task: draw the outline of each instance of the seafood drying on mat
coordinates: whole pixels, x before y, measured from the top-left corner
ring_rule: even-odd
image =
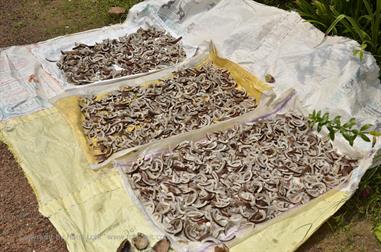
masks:
[[[62,70],[67,81],[75,85],[82,85],[101,80],[105,80],[130,75],[147,72],[157,69],[176,64],[184,60],[186,56],[186,54],[180,42],[181,38],[174,38],[169,34],[151,27],[147,30],[140,28],[134,33],[125,36],[118,39],[107,39],[100,43],[94,45],[78,44],[71,50],[62,52],[62,56],[56,65]]]
[[[144,234],[139,232],[132,238],[132,242],[135,248],[139,251],[146,250],[149,246],[149,242],[148,237]],[[160,240],[156,242],[153,246],[150,251],[157,252],[168,252],[171,246],[170,242],[167,237],[165,237]],[[127,239],[124,239],[117,249],[117,252],[127,252],[136,251],[131,247],[131,242]]]
[[[137,233],[137,234],[132,240],[133,243],[135,248],[137,248],[139,250],[143,250],[147,248],[149,244],[149,240],[148,240],[147,236],[142,233]]]
[[[127,239],[123,240],[122,242],[117,249],[117,252],[130,252],[131,250],[131,244],[129,240]]]
[[[345,182],[358,162],[336,152],[329,140],[316,135],[309,126],[308,122],[301,116],[289,113],[253,123],[236,126],[232,129],[207,134],[205,138],[195,142],[189,141],[182,142],[169,151],[139,158],[134,162],[121,166],[138,198],[145,206],[147,210],[169,235],[173,235],[184,241],[197,241],[221,243],[234,239],[237,230],[267,221],[290,209],[306,203]]]
[[[155,252],[168,252],[170,248],[170,242],[167,237],[164,237],[164,238],[160,240],[156,243],[154,245],[152,248],[152,251]]]
[[[256,105],[255,99],[249,97],[244,89],[239,89],[237,85],[228,72],[213,65],[205,65],[200,68],[191,68],[175,72],[173,78],[165,80],[145,88],[141,87],[125,87],[101,97],[81,97],[80,102],[81,112],[83,116],[83,121],[82,125],[84,132],[91,147],[97,154],[97,158],[101,163],[114,153],[120,150],[145,144],[152,140],[163,139],[171,136],[207,126],[214,122],[226,120],[246,113],[255,109]]]

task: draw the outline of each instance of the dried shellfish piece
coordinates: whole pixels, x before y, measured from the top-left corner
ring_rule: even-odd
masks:
[[[123,240],[122,242],[117,249],[117,252],[130,252],[131,250],[131,244],[129,240],[127,239]]]
[[[160,240],[156,243],[155,244],[152,248],[153,251],[156,252],[168,252],[170,248],[170,242],[167,237],[164,237],[164,238]]]
[[[214,251],[216,252],[229,252],[229,248],[224,244],[222,244],[217,246],[214,248]]]
[[[147,248],[149,244],[149,240],[148,240],[147,236],[142,233],[137,233],[137,234],[133,239],[132,237],[132,242],[135,248],[139,250],[143,250]]]

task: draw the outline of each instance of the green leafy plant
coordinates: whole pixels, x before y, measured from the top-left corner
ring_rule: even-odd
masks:
[[[332,119],[329,117],[329,113],[324,113],[323,115],[321,111],[314,111],[309,116],[309,121],[312,127],[316,126],[318,132],[320,132],[325,126],[329,132],[330,139],[334,140],[336,133],[340,133],[349,143],[352,147],[356,138],[358,137],[362,138],[365,142],[372,142],[373,147],[376,143],[377,137],[381,136],[381,132],[376,131],[370,129],[374,126],[370,124],[366,124],[358,128],[354,128],[357,124],[357,123],[355,118],[351,118],[348,122],[344,123],[341,122],[341,117],[337,116]],[[371,141],[370,136],[372,139]]]
[[[379,241],[381,242],[381,224],[380,224],[375,228],[374,232]]]
[[[379,65],[381,64],[381,0],[315,0],[311,1],[307,0],[296,0],[296,7],[301,16],[321,30],[327,35],[330,34],[344,36],[357,40],[361,45],[359,49],[355,49],[353,53],[362,59],[364,55],[365,48],[371,52],[376,59]]]
[[[358,49],[354,49],[353,51],[353,55],[359,57],[361,61],[363,61],[364,55],[365,50],[367,46],[367,44],[362,44],[360,48]]]

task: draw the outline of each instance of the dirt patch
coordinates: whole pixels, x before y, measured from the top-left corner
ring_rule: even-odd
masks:
[[[381,245],[373,234],[372,230],[373,226],[371,222],[367,220],[354,220],[348,224],[342,227],[335,227],[335,231],[326,223],[304,244],[296,251],[300,252],[362,252],[360,251],[369,252],[381,252]]]
[[[12,1],[6,0],[0,0],[0,47],[15,45],[29,44],[34,43],[58,36],[77,32],[91,29],[123,21],[125,16],[117,17],[112,17],[107,13],[110,6],[118,5],[127,8],[139,0],[104,0],[100,1],[88,0],[75,1],[63,0],[30,0],[26,1],[16,0]]]
[[[0,211],[1,215],[0,224],[0,245],[1,251],[14,252],[18,252],[26,248],[30,251],[67,251],[65,242],[59,235],[49,220],[41,215],[38,211],[38,206],[36,198],[21,169],[5,145],[6,144],[0,143]]]

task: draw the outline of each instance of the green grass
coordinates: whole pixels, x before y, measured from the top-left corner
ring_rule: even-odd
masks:
[[[67,24],[54,26],[48,28],[47,32],[52,36],[60,34],[66,34],[73,33],[84,30],[84,27],[94,28],[122,22],[126,19],[127,13],[120,16],[110,15],[108,11],[110,7],[118,6],[124,8],[128,11],[134,4],[141,2],[141,0],[104,0],[100,1],[96,0],[67,0],[61,2],[59,6],[56,6],[60,16],[63,16],[63,20],[68,20]],[[80,19],[80,22],[76,21]]]
[[[371,218],[375,224],[381,224],[381,166],[374,168],[369,170],[362,179],[359,188],[351,199],[345,206],[345,209],[349,212],[353,211],[354,209],[357,210],[357,214],[358,214]]]
[[[296,7],[300,15],[308,21],[327,34],[345,36],[358,41],[362,46],[355,51],[355,54],[362,58],[364,49],[372,53],[380,66],[381,62],[381,0],[316,0],[312,1],[304,0],[296,0]]]
[[[351,198],[336,214],[329,219],[327,223],[330,227],[332,231],[339,229],[345,230],[353,221],[361,219],[366,219],[371,221],[374,228],[381,226],[381,166],[379,166],[368,170],[361,180],[358,190],[355,193]]]

